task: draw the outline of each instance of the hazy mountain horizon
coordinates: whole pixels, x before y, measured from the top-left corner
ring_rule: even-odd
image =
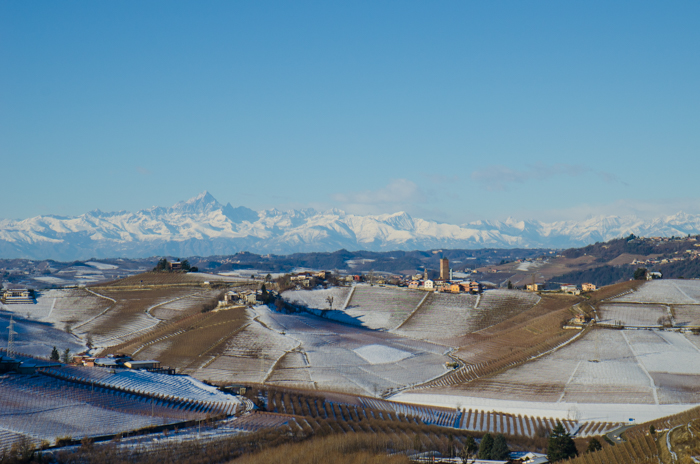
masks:
[[[348,214],[338,209],[319,211],[310,208],[281,211],[276,208],[258,211],[242,206],[223,205],[206,191],[194,197],[169,207],[154,207],[133,213],[127,211],[103,212],[98,209],[76,216],[43,215],[21,220],[0,220],[0,257],[7,258],[49,259],[66,260],[115,257],[136,258],[165,254],[179,256],[231,254],[241,251],[260,253],[289,254],[297,252],[323,252],[341,249],[378,251],[397,250],[425,250],[441,248],[563,248],[577,247],[632,234],[643,236],[676,236],[700,233],[700,216],[681,212],[649,220],[641,219],[635,216],[599,216],[580,221],[562,221],[548,222],[509,218],[505,220],[479,220],[458,225],[416,218],[403,211],[376,215],[362,215]]]

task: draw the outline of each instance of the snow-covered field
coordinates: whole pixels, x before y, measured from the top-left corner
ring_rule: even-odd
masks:
[[[185,376],[170,376],[139,371],[120,370],[115,373],[110,369],[69,367],[48,369],[47,373],[52,375],[26,375],[8,374],[0,376],[0,429],[26,435],[37,442],[45,439],[53,442],[56,438],[68,436],[77,439],[87,436],[114,434],[149,426],[204,418],[209,411],[226,411],[231,414],[243,404],[237,397],[223,393],[192,378]],[[89,382],[88,386],[70,379]]]
[[[539,301],[539,296],[530,293],[502,290],[489,290],[480,295],[437,293],[391,287],[383,287],[364,285],[355,285],[352,290],[345,288],[288,291],[283,294],[287,301],[294,302],[312,309],[328,309],[327,296],[334,296],[334,307],[339,311],[325,311],[323,317],[348,324],[359,325],[372,329],[392,331],[407,337],[443,343],[447,339],[459,337],[495,324],[531,307]],[[346,307],[342,310],[349,293],[350,297]]]
[[[700,280],[685,280],[681,279],[675,280],[670,279],[668,280],[663,279],[661,280],[654,280],[646,282],[637,290],[609,301],[616,302],[650,303],[671,304],[700,304]]]
[[[608,330],[600,329],[591,331],[582,338],[551,354],[489,378],[480,379],[462,387],[441,390],[441,393],[459,395],[464,404],[479,403],[480,399],[573,404],[604,403],[629,404],[630,411],[640,405],[677,405],[682,409],[700,401],[700,351],[695,343],[698,336],[658,330]],[[651,408],[660,411],[676,411],[672,408]]]
[[[162,320],[169,320],[174,318],[181,317],[194,311],[200,311],[203,305],[209,303],[217,297],[221,291],[213,289],[211,290],[204,290],[193,293],[153,307],[148,312],[155,317]]]
[[[87,349],[85,345],[80,339],[73,335],[62,331],[55,328],[49,324],[26,319],[19,316],[13,316],[14,324],[14,351],[34,356],[45,358],[49,357],[54,346],[61,352],[68,348],[73,354]],[[10,314],[0,312],[0,347],[7,348],[9,328]]]
[[[117,317],[109,316],[110,320],[118,319],[120,323],[107,326],[103,321],[107,316],[96,319],[76,329],[76,333],[83,335],[92,334],[95,346],[106,347],[116,345],[133,338],[154,328],[161,321],[154,317],[144,313],[118,315]]]
[[[675,325],[683,327],[687,326],[694,327],[700,327],[700,305],[676,305],[673,307],[674,319]]]
[[[262,383],[276,362],[287,352],[295,348],[299,344],[294,338],[285,336],[265,328],[260,324],[254,321],[229,339],[222,355],[212,359],[193,373],[196,377],[214,381],[229,381]]]
[[[671,314],[668,308],[662,305],[642,304],[604,304],[599,307],[600,323],[609,324],[615,324],[619,321],[623,326],[640,327],[658,327],[662,325],[660,319]]]
[[[50,370],[61,375],[82,380],[98,382],[103,385],[122,388],[138,392],[180,398],[194,401],[217,402],[229,402],[240,403],[237,397],[221,392],[217,388],[207,385],[196,379],[189,376],[179,375],[168,375],[138,370],[122,369],[111,369],[94,367],[90,368],[84,367],[64,367]]]
[[[437,341],[462,336],[472,331],[475,326],[475,321],[479,318],[480,312],[474,308],[477,302],[477,296],[466,294],[450,294],[430,293],[421,307],[396,332],[409,337]]]
[[[396,363],[411,356],[411,353],[387,346],[383,345],[366,345],[352,350],[370,364],[379,364]]]
[[[392,330],[404,322],[426,295],[423,291],[385,287],[374,287],[366,285],[356,285],[350,302],[345,309],[346,314],[362,322],[364,326],[374,329]]]
[[[538,296],[530,293],[505,290],[488,290],[479,296],[464,294],[450,294],[434,293],[430,294],[423,304],[396,332],[411,337],[440,342],[444,342],[448,339],[459,337],[495,324],[511,317],[534,306],[539,300]]]
[[[615,403],[599,403],[545,402],[483,398],[458,395],[403,392],[391,397],[392,401],[399,401],[412,404],[426,405],[438,407],[474,409],[527,416],[557,418],[562,420],[577,416],[579,421],[619,422],[630,423],[629,419],[634,419],[635,424],[674,414],[696,407],[694,404],[680,404],[650,405]]]
[[[443,354],[447,348],[437,344],[405,338],[385,332],[363,329],[308,315],[288,315],[276,313],[263,306],[255,307],[261,322],[274,330],[298,342],[297,350],[302,354],[277,365],[268,379],[270,384],[289,385],[297,381],[304,383],[312,382],[317,388],[346,391],[376,396],[385,390],[423,382],[446,372],[445,363],[451,359]]]
[[[111,305],[110,301],[91,294],[83,289],[61,289],[59,290],[46,290],[39,292],[35,304],[11,305],[1,305],[3,310],[21,315],[27,318],[53,324],[59,329],[63,329],[67,325],[72,326],[97,315]]]
[[[282,296],[287,301],[293,304],[297,304],[311,309],[326,310],[330,309],[327,297],[333,297],[333,309],[338,310],[342,309],[353,287],[333,287],[328,289],[300,290],[289,290],[284,292]]]

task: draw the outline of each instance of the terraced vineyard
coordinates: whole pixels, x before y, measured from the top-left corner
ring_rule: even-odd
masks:
[[[604,304],[599,306],[598,311],[600,315],[600,324],[621,324],[625,326],[640,327],[659,327],[663,325],[663,318],[672,316],[669,308],[663,305],[643,304],[626,304],[617,303],[613,304]]]
[[[646,282],[635,291],[631,292],[610,300],[612,302],[649,303],[672,304],[700,304],[700,282],[696,281],[670,280],[654,280]]]
[[[210,354],[208,359],[198,368],[191,371],[193,376],[214,381],[263,383],[267,380],[268,374],[281,358],[289,351],[295,348],[299,343],[268,329],[256,322],[252,321],[227,339],[223,350]]]
[[[409,337],[441,342],[447,341],[452,338],[459,337],[472,332],[479,315],[478,311],[474,308],[477,302],[477,296],[465,294],[445,294],[427,293],[425,299],[419,308],[397,329],[396,333]]]
[[[160,360],[162,364],[189,372],[196,369],[208,361],[211,357],[216,356],[224,351],[226,342],[230,337],[251,322],[246,309],[241,307],[192,316],[181,323],[175,324],[162,335],[160,331],[155,331],[142,339],[142,344],[133,348],[138,348],[137,359],[151,359],[155,357]]]
[[[111,282],[99,284],[99,287],[111,286],[116,287],[137,287],[160,286],[189,285],[200,285],[206,278],[200,274],[194,273],[170,272],[145,272]]]
[[[346,313],[362,322],[364,326],[374,329],[392,330],[403,323],[412,313],[427,294],[419,291],[393,288],[373,287],[364,285],[354,286],[352,297],[345,309]]]
[[[62,289],[41,291],[38,296],[35,305],[25,308],[33,319],[51,323],[62,329],[67,325],[71,327],[95,316],[111,306],[112,302],[106,299],[97,296],[84,289]]]
[[[204,289],[169,301],[149,309],[149,313],[158,319],[168,321],[203,312],[213,307],[219,300],[223,299],[223,291],[216,289]]]
[[[335,400],[312,394],[286,390],[267,390],[265,396],[268,411],[294,416],[340,422],[351,423],[378,420],[429,425],[483,433],[487,432],[532,437],[551,429],[556,425],[557,419],[527,416],[478,410],[459,410],[416,405],[363,397],[340,396]],[[568,432],[580,437],[599,435],[619,426],[621,424],[595,421],[580,423],[573,420],[559,420]]]
[[[700,327],[700,305],[676,305],[672,307],[673,315],[674,325],[682,327]]]

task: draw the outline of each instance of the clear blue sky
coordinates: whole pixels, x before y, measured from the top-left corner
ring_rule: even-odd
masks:
[[[407,211],[415,216],[457,223],[479,219],[581,219],[594,214],[671,214],[681,210],[700,213],[698,182],[700,168],[700,1],[656,2],[466,1],[402,2],[216,2],[106,2],[0,1],[0,218],[25,218],[41,214],[77,215],[96,208],[109,211],[171,205],[207,189],[220,201],[253,208],[336,207],[357,213]]]

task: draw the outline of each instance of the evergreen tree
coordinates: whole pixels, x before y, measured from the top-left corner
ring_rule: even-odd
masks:
[[[494,441],[490,433],[486,433],[481,440],[479,445],[478,456],[479,459],[489,460],[493,459],[492,457],[492,453]]]
[[[268,293],[265,284],[263,283],[261,287],[261,298],[263,303],[266,304],[269,302],[270,296],[269,291]]]
[[[510,457],[510,450],[505,439],[504,435],[499,433],[495,436],[492,448],[491,459],[496,460],[508,460]]]
[[[588,446],[586,452],[587,453],[593,452],[602,449],[602,445],[601,445],[600,441],[595,438],[590,438],[592,439],[588,442]]]
[[[477,453],[478,447],[473,437],[469,436],[466,440],[461,452],[459,456],[461,459],[463,464],[468,464],[469,459],[473,457]]]
[[[153,271],[167,271],[169,267],[168,262],[166,258],[161,258],[158,262],[154,268]]]
[[[191,267],[187,259],[186,259],[182,261],[181,265],[181,269],[186,272],[190,271]]]
[[[552,431],[548,440],[547,457],[551,463],[577,456],[579,455],[573,440],[565,430],[561,422],[557,421],[556,425]]]
[[[60,359],[60,355],[56,347],[54,346],[51,353],[50,358],[50,360],[55,361],[59,361]]]
[[[62,362],[66,364],[70,363],[72,360],[72,356],[69,348],[66,348],[62,355]]]

